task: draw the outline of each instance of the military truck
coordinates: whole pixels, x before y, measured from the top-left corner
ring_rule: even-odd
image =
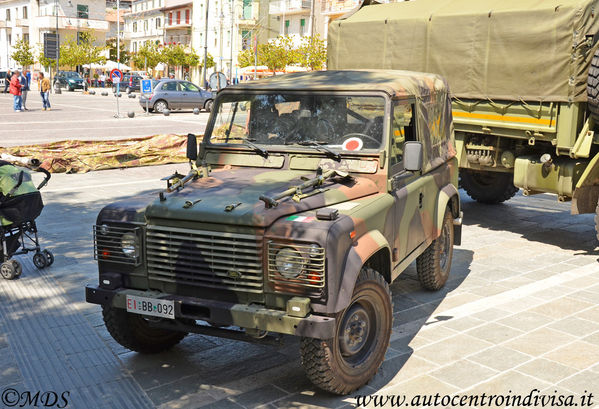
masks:
[[[330,71],[294,74],[228,87],[219,93],[198,153],[195,136],[190,135],[187,146],[191,169],[186,177],[177,173],[167,178],[167,189],[149,199],[140,197],[108,205],[99,213],[94,230],[94,243],[99,272],[99,284],[86,287],[86,301],[101,305],[107,329],[117,342],[132,350],[147,353],[162,351],[178,343],[188,332],[255,342],[280,342],[283,333],[301,337],[301,361],[310,380],[321,388],[341,395],[354,391],[372,378],[383,361],[392,330],[393,310],[389,285],[415,260],[420,281],[426,289],[439,290],[449,278],[454,243],[461,242],[461,215],[450,101],[445,81],[440,76],[396,71]]]
[[[599,17],[599,0],[523,0],[516,2],[493,0],[419,0],[389,4],[368,4],[330,24],[328,31],[328,69],[380,68],[413,70],[438,73],[447,79],[453,99],[453,115],[461,185],[472,198],[483,203],[498,203],[511,199],[521,187],[524,194],[553,193],[560,202],[571,201],[572,214],[595,213],[596,228],[599,234],[599,135],[596,131],[599,117]]]

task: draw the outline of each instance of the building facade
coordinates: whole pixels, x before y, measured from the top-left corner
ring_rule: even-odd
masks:
[[[192,18],[193,12],[193,2],[190,0],[166,0],[166,6],[163,11],[165,18],[165,44],[180,44],[189,47],[191,44]]]
[[[105,20],[106,8],[105,0],[0,0],[0,69],[17,68],[18,64],[11,57],[15,46],[19,40],[24,39],[33,47],[37,56],[39,47],[43,44],[45,33],[56,33],[57,28],[61,44],[70,39],[77,39],[78,32],[89,31],[93,32],[95,38],[94,45],[104,46],[106,35],[109,29],[109,23]],[[33,69],[41,69],[40,64],[35,64]]]
[[[134,53],[141,49],[145,43],[163,44],[165,42],[164,13],[163,9],[165,0],[138,0],[132,2],[131,11],[123,15],[124,21],[124,33],[123,38],[126,48],[129,52]]]

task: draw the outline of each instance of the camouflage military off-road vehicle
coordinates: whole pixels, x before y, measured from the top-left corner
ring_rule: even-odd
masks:
[[[461,223],[450,101],[446,84],[439,76],[398,71],[333,71],[289,75],[226,88],[219,93],[198,153],[194,135],[190,135],[187,152],[193,169],[186,177],[176,174],[169,178],[167,192],[106,206],[99,214],[94,231],[100,285],[87,287],[87,301],[102,305],[106,327],[117,342],[137,352],[159,352],[176,344],[189,332],[263,343],[279,339],[281,334],[300,335],[302,362],[309,378],[320,388],[341,394],[352,392],[370,380],[382,363],[392,329],[393,310],[389,284],[414,260],[422,286],[435,291],[444,285],[449,275],[454,243],[460,241]]]

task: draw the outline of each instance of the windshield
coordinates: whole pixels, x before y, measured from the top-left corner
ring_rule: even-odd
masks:
[[[268,145],[312,145],[321,144],[331,149],[342,151],[355,151],[380,149],[384,141],[383,132],[385,109],[385,98],[381,96],[306,95],[277,94],[235,95],[222,95],[217,104],[214,125],[210,139],[210,143],[224,143],[239,144],[248,141]]]
[[[66,78],[81,78],[79,74],[80,73],[74,72],[66,72],[65,75]]]

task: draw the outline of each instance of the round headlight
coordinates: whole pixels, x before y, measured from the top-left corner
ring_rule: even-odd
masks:
[[[135,234],[131,233],[124,233],[121,239],[121,248],[123,253],[128,257],[132,258],[136,256],[137,242],[137,238]]]
[[[312,244],[309,248],[309,255],[312,259],[321,255],[321,247],[316,244]]]
[[[301,254],[296,250],[289,247],[285,247],[278,251],[275,258],[275,264],[277,269],[280,274],[286,278],[291,279],[295,278],[299,276],[303,270],[305,261]]]
[[[100,234],[105,235],[107,235],[108,234],[110,230],[108,226],[105,224],[104,224],[100,226],[99,230]]]

